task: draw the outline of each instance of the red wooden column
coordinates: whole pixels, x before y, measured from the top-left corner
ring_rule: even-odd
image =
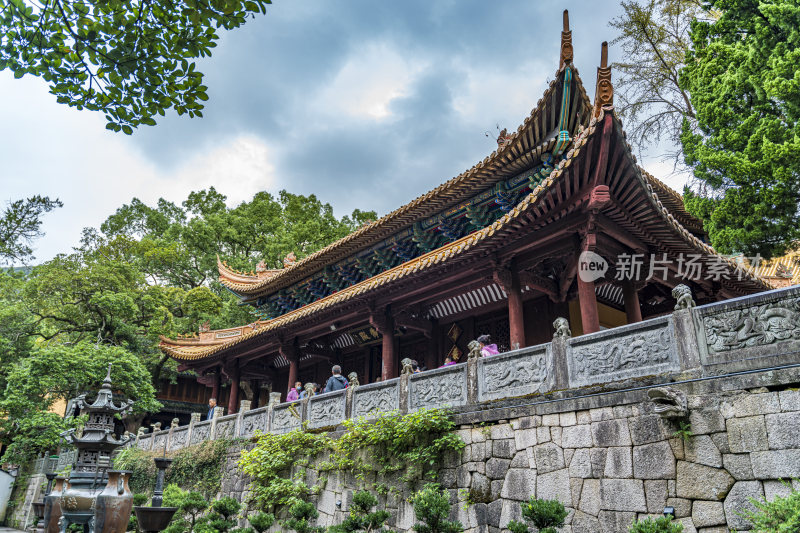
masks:
[[[579,264],[578,273],[576,278],[583,333],[585,334],[599,331],[600,327],[595,288],[595,281],[583,278],[588,278],[587,273],[582,274]],[[581,262],[580,252],[593,252],[596,247],[596,235],[593,230],[593,221],[591,216],[588,226],[589,230],[584,234],[577,261]]]
[[[219,403],[220,399],[221,375],[221,367],[217,367],[214,374],[213,380],[212,393],[212,397]]]
[[[642,320],[641,309],[638,295],[638,291],[632,281],[625,281],[622,286],[624,303],[627,320],[629,324],[643,321]]]
[[[239,397],[239,389],[240,373],[238,364],[238,360],[234,360],[231,372],[231,386],[228,407],[228,414],[233,414],[238,411]]]
[[[397,354],[395,349],[394,328],[394,322],[389,305],[383,312],[372,312],[370,316],[370,322],[382,336],[382,381],[397,377]]]
[[[287,344],[280,347],[279,351],[289,362],[288,382],[285,395],[294,386],[298,378],[299,370],[299,359],[295,345]]]
[[[525,337],[524,318],[521,288],[518,275],[510,269],[506,268],[502,268],[494,271],[494,279],[503,289],[507,295],[509,319],[510,349],[522,348],[526,347]]]

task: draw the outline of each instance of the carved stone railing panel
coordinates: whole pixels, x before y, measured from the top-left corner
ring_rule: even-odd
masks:
[[[398,410],[400,406],[400,378],[385,381],[373,384],[361,385],[354,390],[353,394],[352,417],[355,418],[360,417],[373,418],[382,413]]]
[[[176,450],[184,447],[188,445],[188,439],[189,435],[188,430],[188,426],[184,426],[186,427],[177,428],[174,430],[171,438],[169,444],[169,450]]]
[[[693,310],[701,360],[704,365],[710,365],[763,357],[768,357],[800,349],[800,287],[770,291],[752,296],[743,297],[698,307]]]
[[[167,440],[169,435],[169,430],[164,430],[154,434],[153,451],[160,451],[165,449],[167,444]]]
[[[77,458],[77,450],[73,449],[74,450],[62,450],[59,454],[57,463],[55,471],[60,472],[65,471],[66,467],[73,464]],[[146,437],[147,441],[144,446],[140,446],[141,449],[149,449],[149,437]],[[140,441],[141,444],[141,438]]]
[[[346,417],[346,390],[333,392],[314,396],[309,399],[308,408],[308,419],[310,428],[317,428],[335,426],[341,423]]]
[[[599,332],[570,339],[567,348],[567,361],[570,387],[580,387],[663,373],[680,369],[673,325],[669,317],[663,317]]]
[[[415,410],[421,408],[455,407],[467,404],[467,363],[450,366],[412,375],[409,380],[409,410]]]
[[[302,420],[302,403],[298,401],[280,404],[273,409],[270,432],[275,433],[282,433],[290,431],[301,426]]]
[[[235,436],[237,414],[217,418],[214,439],[221,439],[234,438]]]
[[[257,431],[266,432],[267,427],[268,407],[263,407],[258,409],[252,410],[245,413],[242,418],[242,425],[239,436],[244,437],[252,437]]]
[[[192,431],[190,445],[194,445],[203,441],[209,439],[211,430],[211,421],[204,421],[195,424]]]
[[[145,436],[140,438],[137,445],[138,449],[148,450],[151,448],[152,444],[152,436]]]
[[[478,402],[528,395],[545,391],[548,374],[549,361],[551,357],[548,344],[492,356],[483,357],[478,360]]]

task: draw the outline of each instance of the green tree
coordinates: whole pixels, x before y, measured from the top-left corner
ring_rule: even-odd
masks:
[[[108,363],[112,363],[112,378],[115,389],[123,396],[135,400],[134,412],[156,411],[161,406],[155,399],[155,390],[151,382],[149,373],[138,356],[124,348],[95,344],[84,341],[69,345],[54,344],[36,346],[28,356],[15,363],[8,374],[6,386],[0,401],[0,437],[7,446],[2,461],[21,463],[39,453],[55,449],[60,442],[59,433],[75,425],[77,421],[53,410],[56,404],[72,398],[86,391],[97,390],[105,377]]]
[[[196,69],[195,59],[210,56],[219,39],[218,31],[238,28],[257,13],[265,13],[270,0],[49,0],[41,2],[21,0],[0,0],[0,70],[10,69],[16,78],[29,74],[43,78],[59,102],[77,108],[103,112],[108,122],[106,128],[130,134],[140,124],[155,125],[154,117],[172,108],[180,115],[202,116],[203,102],[208,99],[202,73]]]
[[[611,65],[619,79],[615,80],[617,107],[625,119],[627,132],[639,147],[658,144],[661,140],[673,145],[679,145],[683,118],[694,119],[695,112],[686,89],[680,86],[679,75],[691,43],[689,32],[692,21],[703,13],[701,0],[632,0],[621,2],[622,14],[608,23],[620,33],[610,44],[621,46],[623,60]]]
[[[760,254],[766,257],[782,253],[800,237],[800,45],[800,3],[796,0],[779,0],[756,2],[749,0],[712,0],[708,6],[719,11],[720,17],[713,22],[695,21],[691,28],[692,47],[681,75],[681,87],[688,91],[696,114],[697,130],[685,122],[681,139],[687,164],[691,166],[700,186],[694,190],[687,188],[684,197],[687,208],[702,219],[714,246],[723,253],[741,252],[750,255]]]
[[[254,530],[258,533],[263,533],[269,529],[275,522],[275,517],[272,513],[258,512],[248,517],[248,521]]]
[[[0,266],[12,261],[24,262],[33,258],[31,245],[32,241],[41,236],[41,219],[43,215],[63,205],[59,199],[52,199],[36,195],[27,199],[10,202],[0,216]],[[0,56],[3,50],[0,46]],[[4,2],[0,0],[0,7]]]
[[[212,187],[207,190],[191,192],[181,206],[162,200],[155,206],[148,206],[137,199],[121,207],[101,225],[100,231],[92,231],[84,233],[83,248],[136,265],[152,285],[168,285],[188,290],[207,285],[221,300],[222,310],[210,317],[211,328],[231,327],[252,321],[253,315],[239,304],[239,300],[217,282],[217,256],[223,257],[233,268],[251,272],[258,261],[264,260],[268,268],[280,268],[284,257],[292,251],[300,259],[345,236],[366,222],[376,218],[376,213],[356,210],[349,216],[336,218],[330,205],[322,202],[315,195],[303,196],[281,191],[276,197],[266,192],[259,192],[251,200],[230,208],[225,204],[227,198]]]
[[[383,527],[386,521],[390,516],[389,512],[385,510],[377,510],[373,512],[372,510],[378,503],[376,496],[365,490],[354,492],[353,498],[350,504],[348,515],[342,523],[329,529],[331,533],[354,533],[358,532],[371,533],[381,533],[384,531]]]
[[[545,500],[537,499],[532,496],[528,502],[521,504],[522,517],[533,525],[537,529],[538,533],[557,533],[556,528],[563,526],[565,519],[568,514],[563,504],[556,500]],[[529,529],[528,525],[522,522],[511,520],[508,525],[509,530],[513,533],[528,533]]]
[[[419,491],[414,494],[411,501],[418,522],[413,527],[417,533],[460,533],[464,529],[460,521],[449,521],[450,506],[448,493],[434,483],[428,483]]]

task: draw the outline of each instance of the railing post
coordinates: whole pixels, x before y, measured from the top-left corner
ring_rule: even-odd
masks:
[[[223,407],[218,406],[214,408],[211,424],[209,436],[209,440],[214,440],[215,438],[217,419],[223,415],[224,411]]]
[[[243,414],[251,409],[251,400],[241,400],[239,409],[235,424],[234,433],[234,437],[238,437],[241,433]]]
[[[274,407],[280,403],[281,393],[279,392],[271,392],[268,404],[267,415],[267,420],[265,426],[265,432],[271,432],[272,426],[272,416],[274,409]]]
[[[411,374],[406,373],[402,373],[400,377],[399,404],[399,409],[402,414],[406,414],[409,412],[410,398],[410,378]]]
[[[199,413],[192,413],[191,416],[190,421],[187,432],[187,436],[186,441],[188,447],[191,443],[191,439],[195,424],[199,422],[201,414]]]
[[[568,320],[562,317],[557,317],[553,324],[555,332],[550,347],[550,355],[552,367],[551,390],[561,390],[569,388],[568,357],[568,345],[572,335]]]
[[[699,369],[701,365],[700,361],[699,344],[693,318],[693,309],[695,305],[690,288],[686,285],[680,284],[673,289],[672,294],[677,300],[672,316],[681,371],[683,373]]]
[[[478,363],[480,356],[479,350],[476,354],[470,351],[468,355],[467,364],[466,382],[467,390],[467,404],[478,404],[478,382],[479,378],[478,373]]]

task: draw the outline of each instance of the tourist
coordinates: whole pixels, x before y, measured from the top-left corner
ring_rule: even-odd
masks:
[[[448,355],[445,360],[444,364],[439,368],[442,368],[448,366],[450,366],[456,364],[456,362],[452,359],[450,355]]]
[[[209,407],[209,409],[207,415],[207,420],[209,420],[213,419],[214,413],[214,411],[217,405],[217,401],[216,398],[211,398],[208,403]]]
[[[348,380],[341,375],[341,367],[338,365],[334,365],[332,368],[332,375],[327,381],[324,391],[326,393],[344,389],[348,386]]]
[[[302,381],[296,381],[294,388],[290,389],[287,395],[286,401],[288,402],[295,401],[302,398]]]
[[[481,349],[481,356],[485,357],[499,354],[499,352],[496,344],[491,343],[491,338],[487,333],[478,337],[477,340],[480,345]]]

